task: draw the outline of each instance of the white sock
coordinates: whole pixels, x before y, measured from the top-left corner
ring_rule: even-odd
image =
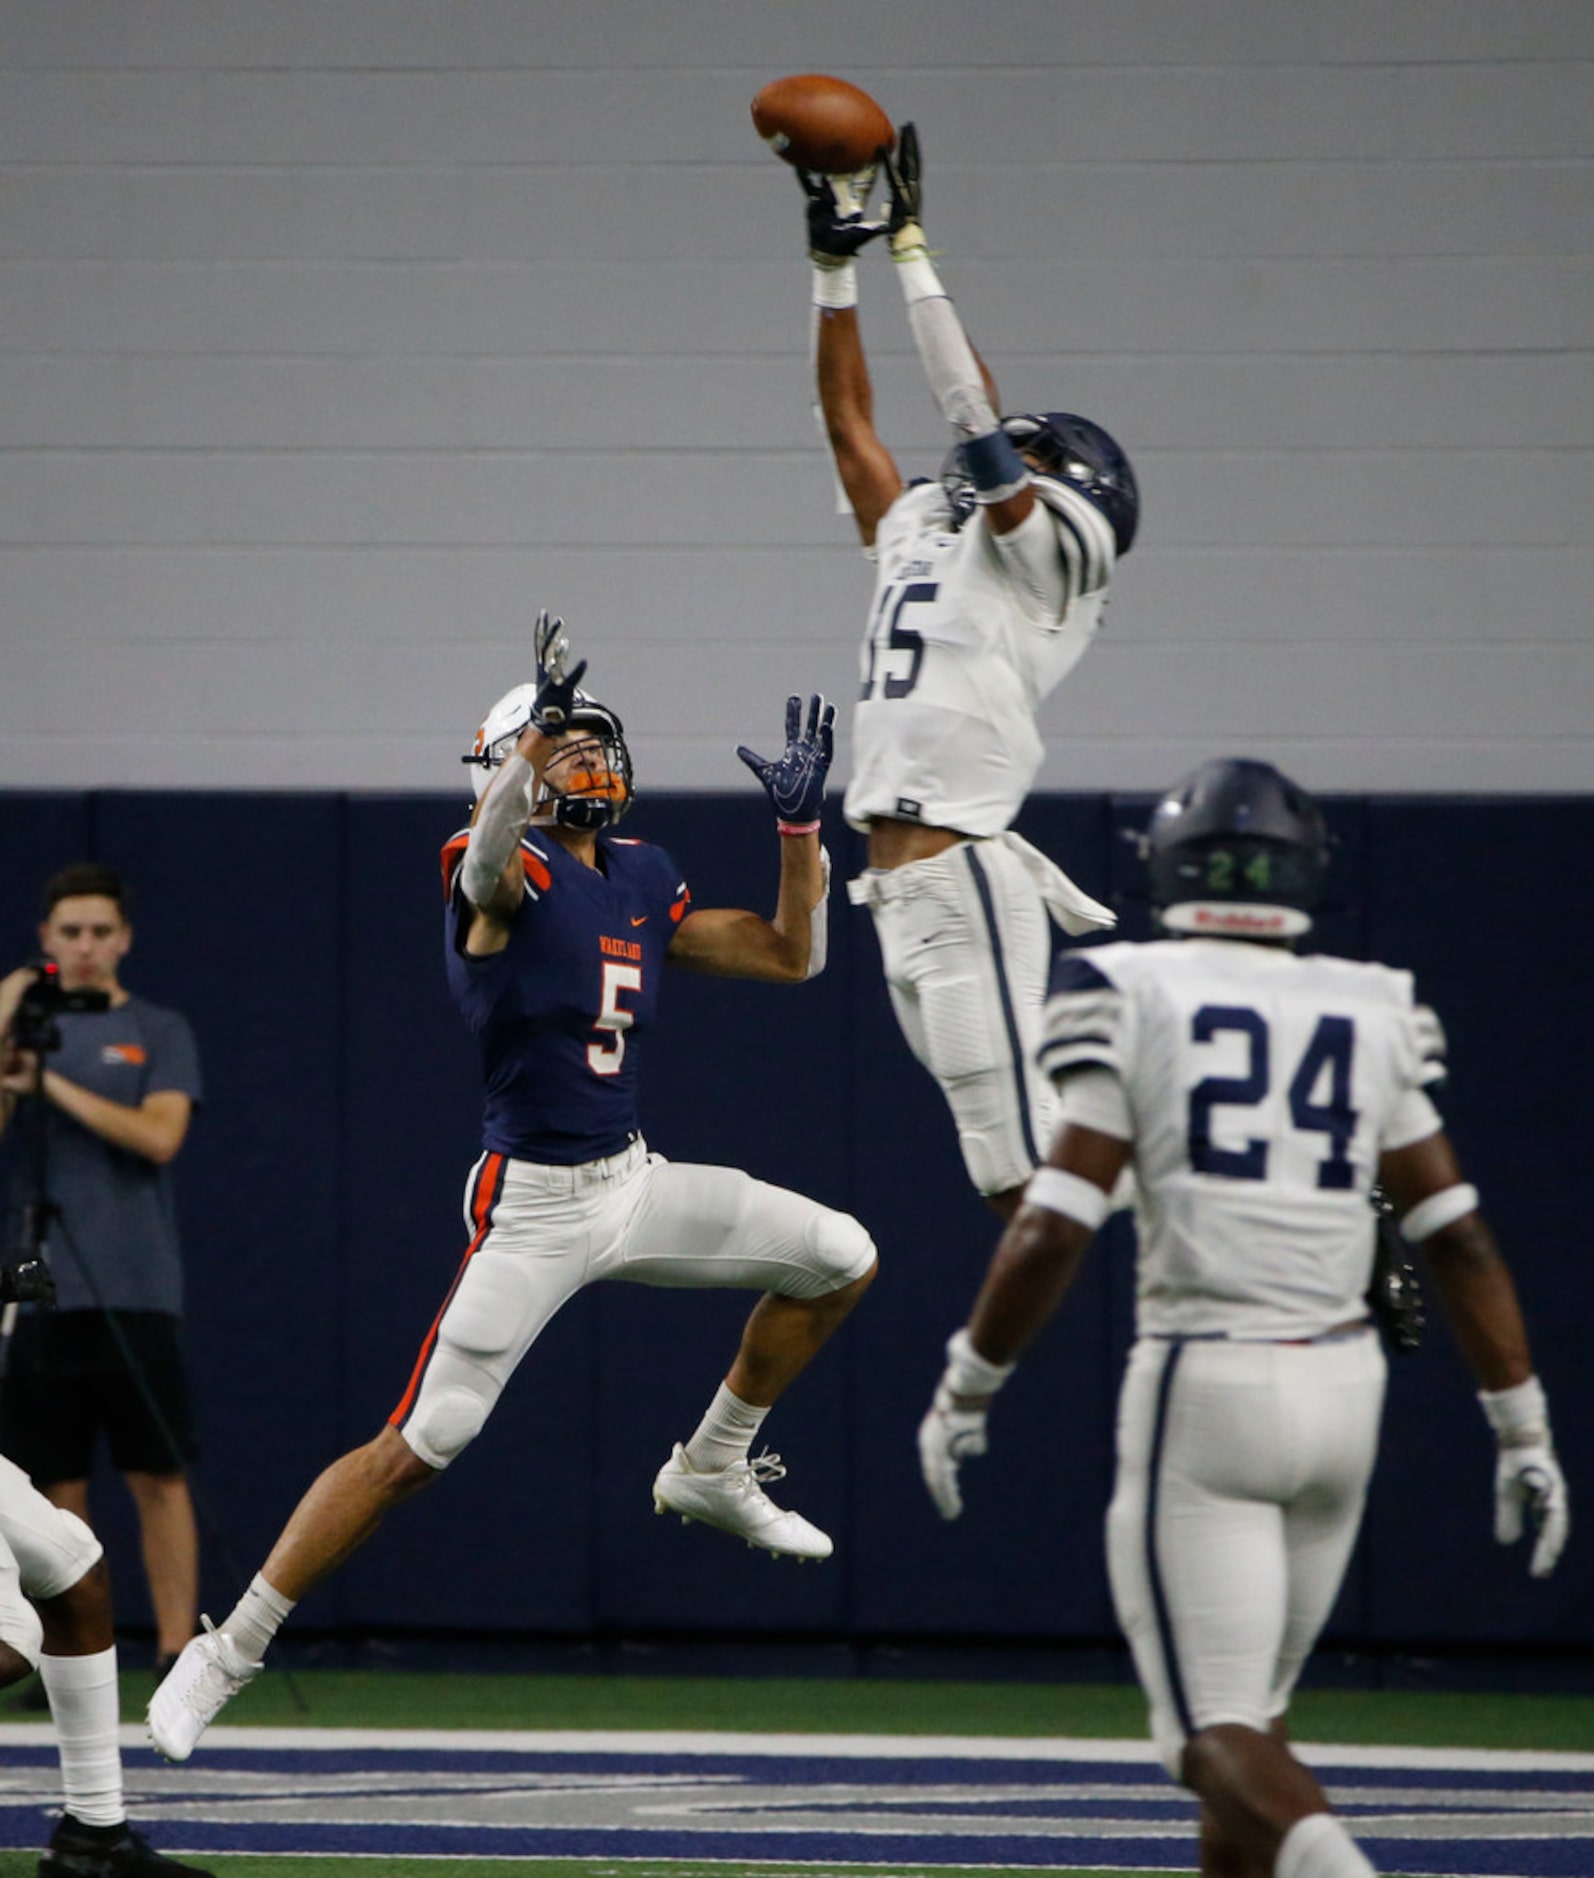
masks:
[[[295,1606],[295,1601],[287,1599],[257,1573],[235,1608],[219,1628],[225,1632],[249,1662],[258,1663]]]
[[[1338,1819],[1330,1813],[1315,1813],[1298,1820],[1285,1836],[1274,1864],[1274,1878],[1376,1878],[1375,1870]]]
[[[87,1826],[114,1826],[125,1820],[122,1767],[118,1745],[119,1701],[115,1647],[94,1654],[74,1656],[41,1655],[39,1669],[48,1698],[57,1736],[65,1812]]]
[[[747,1459],[752,1441],[769,1411],[746,1404],[722,1384],[694,1434],[685,1445],[685,1456],[695,1471],[716,1472]]]

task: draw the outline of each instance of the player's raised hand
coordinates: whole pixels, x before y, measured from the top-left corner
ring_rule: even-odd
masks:
[[[569,667],[569,639],[561,617],[552,616],[546,608],[539,611],[534,633],[534,646],[537,669],[537,691],[533,702],[531,723],[547,736],[563,729],[568,722],[576,691],[588,663],[583,660],[572,671]]]
[[[904,258],[927,247],[920,221],[922,200],[921,160],[916,127],[910,121],[900,127],[895,151],[881,153],[890,192],[888,219],[891,251],[895,257]]]
[[[1546,1440],[1543,1444],[1501,1447],[1498,1454],[1495,1483],[1496,1509],[1495,1532],[1498,1543],[1510,1545],[1520,1539],[1526,1525],[1536,1536],[1529,1567],[1532,1577],[1547,1577],[1553,1570],[1569,1533],[1569,1503],[1566,1482],[1553,1449]]]
[[[779,758],[764,758],[743,744],[735,752],[757,777],[769,795],[782,828],[806,832],[817,827],[824,796],[825,782],[833,755],[835,706],[816,693],[809,698],[806,726],[803,721],[801,697],[790,695],[786,707],[786,748]]]
[[[867,196],[875,175],[872,169],[854,178],[823,176],[800,169],[795,173],[807,199],[807,225],[811,260],[820,268],[835,269],[854,257],[869,242],[887,232],[886,221],[866,219]]]

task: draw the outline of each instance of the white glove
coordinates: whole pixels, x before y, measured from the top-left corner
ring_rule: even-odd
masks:
[[[1505,1390],[1480,1392],[1479,1401],[1499,1443],[1495,1480],[1495,1537],[1500,1544],[1516,1543],[1529,1523],[1537,1537],[1529,1566],[1532,1577],[1547,1577],[1554,1568],[1570,1530],[1569,1498],[1565,1479],[1554,1452],[1544,1391],[1536,1376]]]
[[[918,1441],[921,1469],[928,1491],[942,1517],[951,1521],[962,1513],[962,1498],[958,1483],[958,1469],[963,1460],[987,1452],[987,1405],[1011,1373],[1014,1365],[990,1363],[975,1351],[966,1329],[957,1330],[946,1345],[947,1364],[935,1392],[930,1409],[919,1426]]]
[[[1569,1533],[1569,1502],[1565,1479],[1552,1447],[1547,1443],[1540,1445],[1503,1447],[1499,1450],[1495,1480],[1495,1537],[1500,1544],[1513,1544],[1522,1536],[1525,1524],[1531,1523],[1536,1539],[1530,1563],[1530,1575],[1539,1579],[1552,1573]]]
[[[987,1452],[986,1410],[958,1409],[944,1383],[937,1388],[932,1407],[921,1421],[917,1436],[922,1475],[931,1497],[943,1519],[959,1518],[963,1505],[957,1474],[961,1461]]]

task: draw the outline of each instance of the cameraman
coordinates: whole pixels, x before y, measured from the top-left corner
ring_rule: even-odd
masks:
[[[156,1631],[157,1666],[175,1656],[197,1627],[197,1532],[184,1467],[193,1454],[186,1385],[179,1352],[182,1270],[168,1166],[182,1146],[201,1087],[194,1037],[185,1018],[128,993],[118,974],[132,942],[127,889],[113,869],[84,863],[56,873],[45,888],[38,944],[59,967],[57,991],[26,967],[0,981],[0,1130],[11,1125],[13,1221],[24,1204],[48,1202],[47,1230],[59,1308],[21,1312],[0,1394],[0,1446],[56,1504],[88,1520],[88,1478],[101,1429],[136,1504]],[[37,1193],[37,1164],[26,1148],[33,1129],[43,1129],[45,1194]],[[93,992],[104,995],[103,1009],[71,1009]],[[57,1008],[45,1004],[44,991],[55,990]]]

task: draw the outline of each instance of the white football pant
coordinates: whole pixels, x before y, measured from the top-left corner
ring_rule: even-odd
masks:
[[[1055,1092],[1035,1064],[1053,950],[1053,927],[1032,873],[1000,840],[963,841],[939,854],[889,870],[870,870],[852,885],[853,898],[871,909],[893,1006],[911,1050],[937,1081],[951,1109],[969,1178],[981,1195],[998,1194],[1023,1185],[1050,1148],[1055,1116]]]
[[[1285,1710],[1297,1677],[1334,1603],[1359,1526],[1377,1446],[1387,1364],[1376,1333],[1367,1329],[1309,1344],[1143,1339],[1134,1346],[1119,1399],[1117,1481],[1108,1517],[1108,1559],[1115,1606],[1150,1706],[1153,1738],[1168,1772],[1178,1780],[1184,1744],[1195,1730],[1225,1721],[1263,1730]]]
[[[34,1486],[28,1476],[12,1462],[0,1456],[0,1638],[36,1667],[42,1643],[42,1626],[31,1600],[52,1598],[69,1590],[99,1561],[103,1549],[88,1526],[77,1515],[55,1506]]]
[[[479,1432],[516,1367],[559,1308],[580,1289],[604,1279],[656,1286],[745,1288],[795,1298],[821,1297],[862,1277],[875,1260],[875,1245],[852,1217],[729,1168],[669,1163],[639,1142],[616,1156],[578,1166],[547,1166],[488,1153],[476,1164],[466,1188],[467,1253],[392,1422],[421,1460],[445,1468]]]

